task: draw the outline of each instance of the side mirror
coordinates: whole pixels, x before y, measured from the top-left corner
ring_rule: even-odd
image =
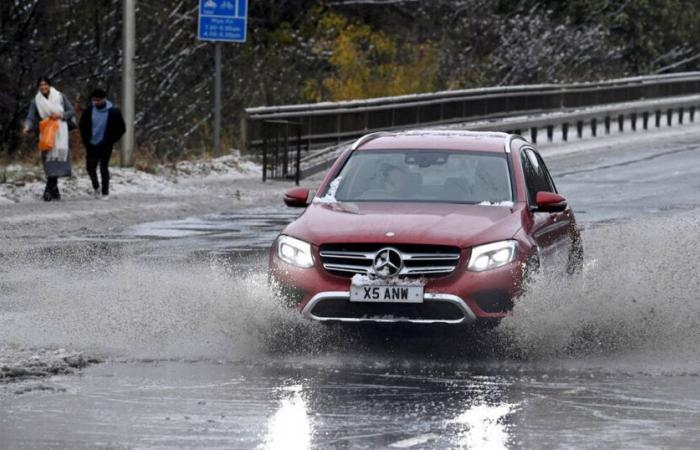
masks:
[[[292,207],[305,207],[308,205],[308,201],[310,190],[307,188],[295,188],[286,192],[284,198],[284,202],[287,206]]]
[[[565,198],[555,193],[542,191],[536,194],[536,207],[534,210],[538,212],[560,212],[564,211],[567,207],[567,202]]]

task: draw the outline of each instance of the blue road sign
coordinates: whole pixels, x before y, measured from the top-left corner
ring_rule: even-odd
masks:
[[[248,0],[200,0],[198,28],[198,40],[235,42],[246,42],[246,37]]]

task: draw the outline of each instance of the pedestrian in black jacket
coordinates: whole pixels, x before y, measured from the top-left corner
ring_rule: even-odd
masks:
[[[102,183],[101,196],[105,200],[109,198],[109,163],[114,145],[125,132],[125,124],[120,110],[107,100],[105,90],[97,89],[91,93],[91,105],[82,114],[79,126],[83,143],[86,149],[86,168],[91,179],[95,197],[100,197],[100,186],[97,176],[97,166],[99,162]]]

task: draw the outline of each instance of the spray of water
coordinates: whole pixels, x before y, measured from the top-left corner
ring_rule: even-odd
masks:
[[[299,315],[282,307],[269,286],[264,271],[235,270],[230,264],[211,260],[166,261],[162,259],[152,260],[116,256],[107,252],[97,256],[93,248],[72,246],[70,250],[43,252],[25,256],[20,263],[16,258],[4,275],[0,297],[0,342],[14,346],[44,348],[67,348],[101,355],[134,358],[244,358],[267,348],[280,349],[297,344],[300,336],[307,335],[303,345],[312,346],[324,328],[303,321]]]
[[[0,345],[22,348],[66,349],[110,358],[260,359],[266,355],[287,353],[287,359],[324,351],[326,358],[377,352],[386,355],[394,353],[422,361],[438,355],[440,349],[450,353],[449,359],[510,359],[536,361],[553,358],[571,360],[594,356],[640,355],[653,359],[697,361],[700,354],[700,284],[699,219],[695,213],[670,218],[601,225],[588,229],[585,234],[586,260],[584,273],[572,278],[539,277],[517,304],[512,315],[491,333],[479,331],[476,338],[457,338],[451,329],[447,345],[436,344],[441,332],[401,334],[394,329],[375,330],[369,338],[346,328],[328,327],[304,320],[297,312],[283,308],[268,284],[265,270],[238,269],[220,260],[198,259],[173,260],[132,256],[115,246],[71,245],[61,249],[37,250],[10,258],[0,274]]]
[[[697,362],[700,355],[700,279],[698,273],[700,254],[697,249],[700,242],[700,218],[695,214],[684,214],[671,218],[644,219],[626,223],[601,225],[588,230],[585,234],[586,261],[583,273],[572,278],[555,278],[542,276],[533,283],[528,292],[516,305],[513,315],[502,322],[498,330],[511,355],[524,359],[567,358],[595,355],[618,356],[622,354],[643,355],[658,361],[673,359]]]

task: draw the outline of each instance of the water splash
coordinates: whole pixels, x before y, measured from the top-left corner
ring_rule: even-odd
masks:
[[[293,311],[286,310],[277,301],[264,272],[237,268],[218,259],[177,261],[147,260],[140,258],[97,256],[80,246],[68,250],[45,252],[30,255],[6,272],[0,294],[0,342],[18,346],[44,348],[62,347],[101,354],[126,356],[132,358],[244,358],[259,351],[272,340],[282,341],[291,346],[289,338],[300,334],[300,327],[313,335],[316,325],[305,322]]]
[[[697,361],[700,354],[700,280],[697,270],[700,265],[700,253],[696,250],[700,242],[700,218],[695,214],[685,214],[670,218],[657,218],[595,227],[585,232],[586,261],[583,273],[573,278],[551,278],[541,277],[534,282],[529,291],[515,306],[513,315],[502,322],[498,330],[510,354],[519,358],[534,359],[553,357],[580,357],[586,355],[613,355],[637,353],[655,359],[659,358]]]
[[[700,280],[695,273],[700,264],[700,217],[687,213],[679,216],[616,224],[601,224],[585,231],[586,263],[584,273],[575,278],[538,278],[516,306],[513,315],[489,333],[479,331],[467,338],[455,335],[463,330],[436,330],[405,333],[391,327],[360,334],[347,327],[330,327],[304,320],[296,311],[284,309],[268,285],[265,269],[235,266],[219,258],[142,258],[118,246],[94,247],[100,243],[86,243],[13,255],[0,274],[0,343],[7,348],[64,348],[102,358],[266,360],[282,355],[293,362],[296,355],[326,354],[319,360],[347,362],[349,353],[361,359],[362,354],[416,361],[484,361],[560,359],[569,361],[600,356],[615,358],[624,354],[637,361],[675,361],[665,366],[678,367],[689,360],[695,374],[700,348]],[[265,266],[263,254],[257,267]]]

